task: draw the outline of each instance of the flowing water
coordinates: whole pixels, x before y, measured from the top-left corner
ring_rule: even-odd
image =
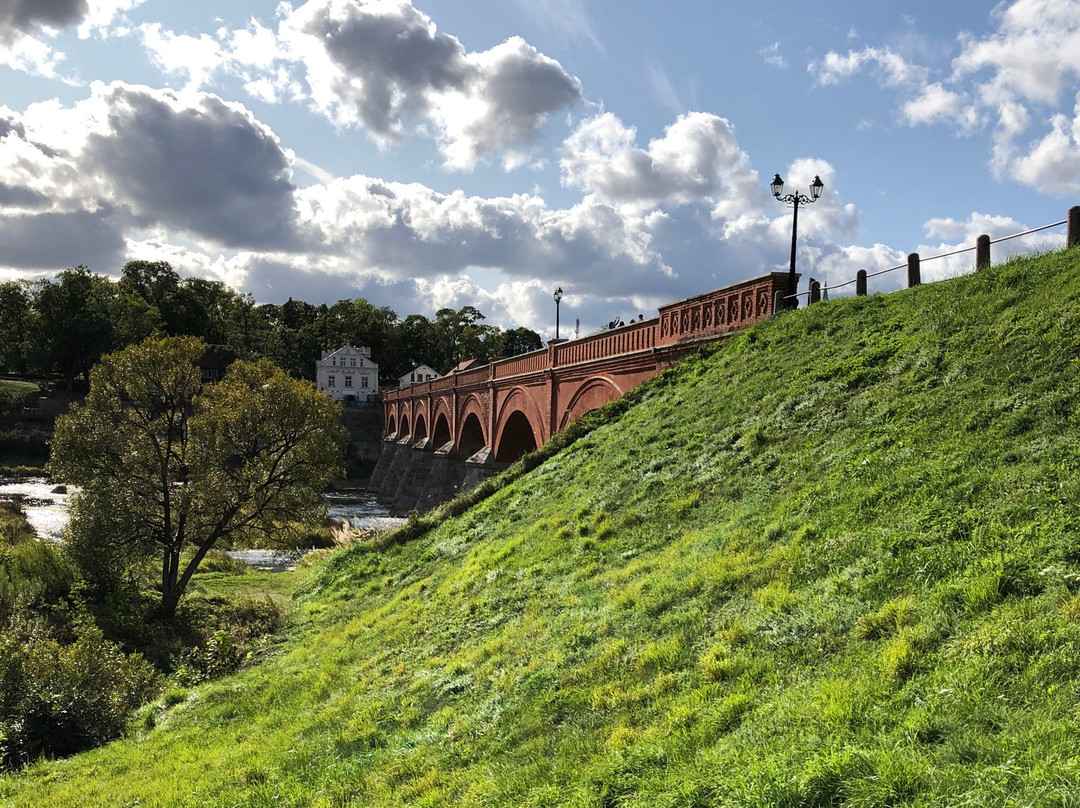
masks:
[[[55,542],[59,540],[68,520],[68,494],[53,492],[57,485],[40,477],[6,481],[0,480],[0,501],[14,501],[20,504],[32,528],[43,539]],[[403,519],[390,516],[386,508],[376,501],[373,495],[359,491],[333,492],[326,495],[331,520],[357,528],[382,532],[390,530],[402,523]],[[278,571],[291,568],[303,554],[302,550],[281,551],[277,550],[242,550],[228,553],[258,568]]]
[[[52,542],[59,541],[62,532],[68,521],[68,493],[54,493],[57,485],[42,478],[25,478],[6,481],[0,480],[0,501],[16,502],[21,505],[29,523],[39,537]]]

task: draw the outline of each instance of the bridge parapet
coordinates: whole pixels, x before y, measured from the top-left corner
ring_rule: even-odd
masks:
[[[496,361],[492,363],[492,378],[499,379],[543,371],[549,368],[549,348],[536,351],[509,358]]]
[[[653,348],[656,344],[656,330],[658,318],[633,324],[557,345],[554,350],[554,365],[561,366],[599,360],[624,354]]]
[[[778,292],[786,292],[789,273],[772,273],[661,307],[659,319],[659,345],[667,345],[683,341],[703,338],[743,328],[774,313]]]

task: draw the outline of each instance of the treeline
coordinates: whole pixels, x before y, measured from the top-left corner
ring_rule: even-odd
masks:
[[[379,307],[362,298],[340,301],[328,307],[291,299],[282,305],[257,304],[251,295],[242,295],[221,282],[198,278],[181,278],[168,262],[132,261],[124,266],[118,282],[79,265],[42,282],[11,281],[0,284],[0,372],[24,376],[53,377],[69,384],[84,378],[101,356],[153,336],[197,336],[212,345],[226,345],[247,360],[265,356],[295,377],[312,379],[320,352],[348,344],[371,347],[383,381],[394,380],[422,362],[444,374],[465,358],[487,359],[515,355],[542,347],[538,333],[525,328],[505,330],[484,323],[485,316],[473,306],[440,309],[433,320],[417,313],[401,318],[388,306]]]

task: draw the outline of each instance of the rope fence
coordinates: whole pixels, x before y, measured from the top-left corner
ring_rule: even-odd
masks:
[[[918,253],[910,254],[906,263],[869,273],[865,270],[859,270],[856,278],[840,283],[822,286],[817,280],[811,278],[808,290],[791,295],[784,295],[780,301],[795,301],[804,296],[808,296],[808,305],[827,299],[829,291],[843,288],[855,284],[857,296],[866,296],[868,279],[906,268],[908,272],[908,288],[922,284],[921,263],[947,258],[974,251],[976,255],[976,271],[990,267],[990,246],[1067,224],[1066,247],[1080,246],[1080,205],[1069,208],[1066,219],[995,239],[991,239],[989,235],[980,235],[973,246],[965,247],[925,258],[921,258]]]

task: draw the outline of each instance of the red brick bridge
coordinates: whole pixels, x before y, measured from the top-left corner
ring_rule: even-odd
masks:
[[[698,348],[773,314],[788,285],[788,273],[772,273],[659,308],[659,316],[573,340],[551,341],[546,348],[383,394],[384,446],[368,487],[399,513],[430,508],[499,471],[584,414],[614,400]]]

